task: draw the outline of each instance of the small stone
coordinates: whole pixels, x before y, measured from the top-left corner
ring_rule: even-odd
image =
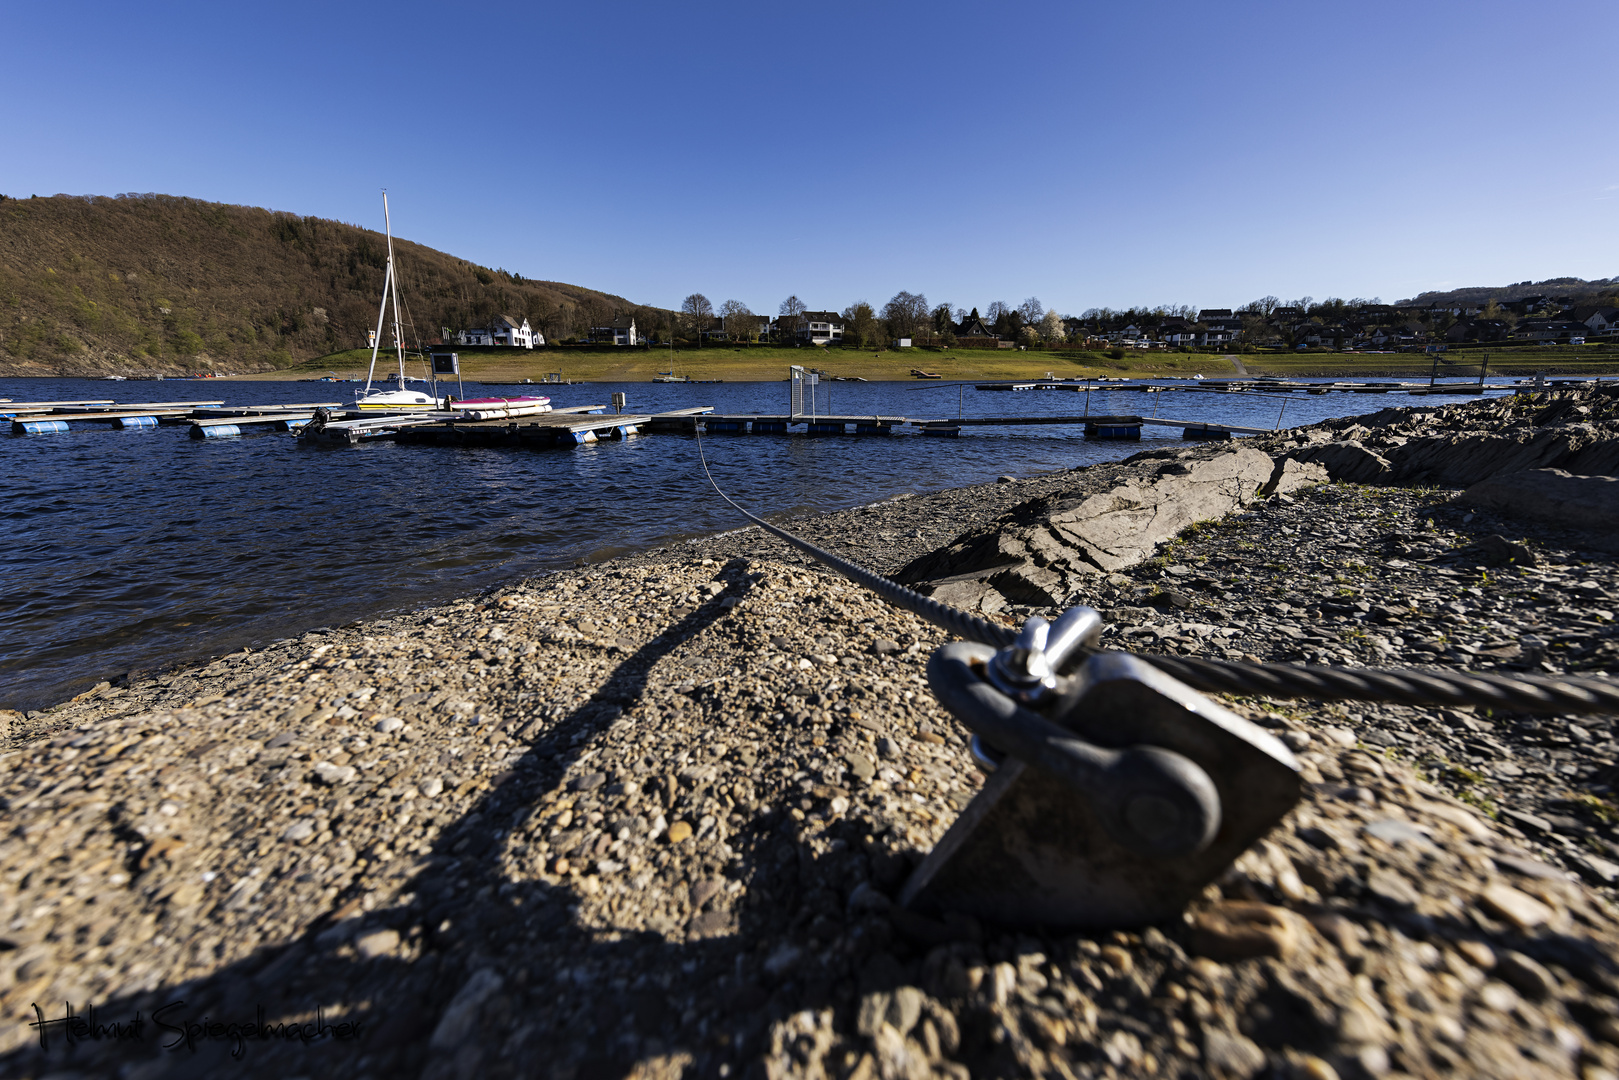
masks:
[[[1008,474],[997,477],[996,484],[1010,484],[1016,482],[1016,477]]]
[[[784,943],[773,952],[764,962],[763,967],[768,974],[778,978],[791,971],[798,963],[802,956],[802,950],[790,943]]]
[[[354,946],[363,959],[372,959],[392,953],[398,946],[400,937],[397,931],[390,929],[381,929],[362,935],[355,940]]]
[[[869,782],[875,775],[875,764],[868,758],[861,754],[851,752],[845,755],[844,759],[850,770],[856,778],[863,782]]]
[[[850,912],[884,912],[893,905],[890,898],[868,882],[862,882],[851,892],[848,902]]]
[[[1017,969],[1009,963],[1001,962],[994,965],[991,971],[992,982],[991,987],[992,997],[996,1005],[1005,1005],[1015,989],[1017,980]]]
[[[1493,882],[1478,895],[1480,904],[1486,912],[1511,924],[1522,933],[1547,923],[1555,913],[1547,905],[1501,882]]]
[[[1231,962],[1265,956],[1287,961],[1299,946],[1299,935],[1285,909],[1259,903],[1227,902],[1194,914],[1191,927],[1190,941],[1193,951],[1205,957],[1222,962]]]
[[[1330,1064],[1318,1057],[1311,1055],[1306,1055],[1300,1059],[1293,1069],[1291,1074],[1292,1080],[1339,1080],[1339,1074]]]
[[[1520,1000],[1511,987],[1502,982],[1490,981],[1479,992],[1480,1002],[1495,1012],[1510,1013]]]
[[[327,762],[320,762],[314,766],[313,771],[317,778],[323,783],[329,786],[337,786],[350,783],[358,777],[358,771],[352,766],[345,765],[340,766]]]
[[[390,734],[404,727],[404,721],[396,717],[386,717],[379,720],[375,725],[375,730],[384,734]]]
[[[1601,885],[1612,885],[1619,880],[1619,865],[1591,855],[1580,854],[1573,857],[1582,877],[1592,884]]]
[[[1456,943],[1456,949],[1461,955],[1477,968],[1488,971],[1494,967],[1497,961],[1494,951],[1484,942],[1472,939],[1466,939]]]
[[[1130,952],[1118,945],[1107,945],[1102,947],[1100,956],[1104,963],[1120,975],[1129,975],[1133,970],[1133,958]]]
[[[894,991],[887,1018],[888,1022],[902,1035],[908,1034],[915,1026],[920,1018],[927,996],[919,989],[913,986],[900,986]]]
[[[891,1001],[890,995],[882,990],[864,994],[860,1001],[856,1016],[856,1028],[859,1033],[868,1037],[874,1037],[882,1025],[886,1023]]]
[[[1329,912],[1310,917],[1311,924],[1346,957],[1353,958],[1363,955],[1364,951],[1359,929],[1354,922],[1341,914],[1334,912]]]
[[[1204,1032],[1204,1055],[1206,1063],[1216,1074],[1246,1080],[1259,1072],[1266,1064],[1265,1054],[1253,1041],[1237,1033],[1223,1031],[1213,1028],[1206,1028]]]
[[[1562,881],[1567,879],[1566,873],[1541,861],[1520,856],[1498,855],[1492,859],[1499,868],[1531,878],[1545,880]]]
[[[296,843],[313,837],[316,831],[314,819],[306,817],[295,820],[282,834],[282,839]]]
[[[872,647],[872,651],[879,655],[890,655],[899,652],[901,647],[897,642],[891,639],[879,638],[874,641]]]
[[[1524,811],[1503,807],[1500,811],[1500,816],[1519,828],[1533,835],[1544,835],[1552,832],[1553,828],[1550,822],[1540,816]]]
[[[731,929],[731,915],[721,908],[700,914],[691,920],[687,926],[688,935],[698,939],[720,935]]]
[[[1392,845],[1410,844],[1417,846],[1431,846],[1426,836],[1420,828],[1405,820],[1390,818],[1384,818],[1370,822],[1362,827],[1362,832]]]
[[[1414,907],[1420,899],[1420,894],[1401,874],[1389,869],[1381,868],[1371,872],[1367,879],[1367,891],[1377,900],[1387,906],[1404,909]]]
[[[1329,742],[1341,747],[1354,747],[1358,741],[1358,737],[1348,728],[1337,726],[1330,726],[1322,729],[1322,735]]]
[[[1494,969],[1495,976],[1512,986],[1525,997],[1531,1000],[1540,1001],[1554,993],[1557,986],[1556,980],[1548,970],[1530,957],[1515,951],[1508,951],[1501,955]]]
[[[1286,731],[1281,736],[1281,740],[1290,750],[1301,751],[1310,745],[1312,741],[1311,737],[1308,733],[1301,731]]]
[[[692,826],[688,822],[681,820],[669,824],[667,835],[670,843],[679,843],[691,838],[693,831]]]
[[[46,974],[53,968],[52,955],[47,947],[37,943],[25,947],[6,959],[6,966],[13,968],[11,974],[17,981],[26,983]]]
[[[695,909],[700,908],[721,891],[724,882],[716,878],[703,878],[692,883],[688,890],[688,899],[691,906]]]
[[[430,1047],[447,1051],[456,1049],[475,1032],[482,1005],[503,987],[503,978],[490,968],[482,968],[472,974],[444,1011],[430,1039]]]
[[[421,782],[418,786],[419,793],[426,798],[433,798],[439,795],[444,789],[444,784],[442,778],[434,777]]]

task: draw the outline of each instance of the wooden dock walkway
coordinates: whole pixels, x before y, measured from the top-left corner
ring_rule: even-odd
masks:
[[[653,429],[694,432],[700,423],[707,434],[784,434],[794,427],[802,427],[807,434],[822,435],[854,433],[858,435],[891,435],[896,428],[909,427],[925,435],[958,435],[963,427],[1077,426],[1085,428],[1089,438],[1139,438],[1140,427],[1180,428],[1187,439],[1221,439],[1236,434],[1269,434],[1275,429],[1248,426],[1135,415],[1036,415],[942,418],[919,418],[891,415],[853,415],[725,414],[684,409],[680,414],[660,414],[654,420]],[[1115,433],[1134,428],[1135,435]]]
[[[1199,379],[1039,380],[975,383],[974,390],[989,392],[1052,391],[1091,392],[1142,392],[1157,393],[1175,391],[1209,393],[1300,393],[1311,394],[1346,393],[1373,394],[1403,393],[1415,396],[1434,394],[1478,394],[1484,391],[1474,383],[1429,385],[1427,381],[1338,381],[1325,383],[1305,382],[1298,379],[1240,378]]]
[[[396,442],[411,444],[466,446],[538,446],[581,445],[607,439],[621,439],[637,435],[654,418],[649,414],[611,414],[578,408],[566,412],[559,410],[544,414],[486,421],[436,420],[400,428],[394,436]]]

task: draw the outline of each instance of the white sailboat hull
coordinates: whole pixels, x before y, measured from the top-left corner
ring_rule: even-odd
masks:
[[[362,410],[408,410],[413,409],[430,410],[440,407],[441,401],[428,394],[406,389],[389,391],[374,390],[369,393],[360,393],[356,395],[356,406]]]

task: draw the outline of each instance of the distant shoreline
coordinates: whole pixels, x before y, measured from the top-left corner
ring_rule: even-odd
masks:
[[[913,379],[913,369],[938,375],[941,380],[1001,381],[1055,378],[1109,378],[1242,377],[1427,379],[1433,370],[1433,356],[1421,353],[1302,353],[1215,354],[1125,350],[1118,359],[1106,353],[1043,350],[927,349],[882,350],[715,346],[701,349],[589,348],[564,347],[494,353],[468,352],[459,355],[462,379],[494,384],[543,383],[549,374],[574,383],[649,382],[665,371],[697,381],[776,382],[786,379],[793,364],[821,371],[825,377],[904,382]],[[1587,353],[1561,347],[1540,349],[1460,350],[1441,354],[1440,378],[1475,377],[1486,355],[1491,376],[1619,377],[1619,357],[1605,350]],[[344,377],[364,377],[370,361],[369,349],[354,349],[317,358],[289,368],[215,375],[216,379],[286,382],[317,379],[332,372]],[[74,373],[45,372],[34,362],[17,371],[0,362],[0,377],[102,378],[119,373],[133,380],[162,373],[165,381],[220,366],[207,360],[188,370],[166,364],[158,371],[101,360]],[[422,361],[407,361],[407,369],[414,377],[424,374]],[[377,373],[383,376],[395,363],[378,356]]]

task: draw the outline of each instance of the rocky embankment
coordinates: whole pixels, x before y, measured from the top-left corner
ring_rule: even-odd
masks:
[[[170,1075],[963,1077],[970,1076],[1608,1077],[1619,1075],[1619,937],[1613,720],[1262,699],[1227,700],[1296,751],[1308,785],[1295,812],[1171,923],[1098,935],[1037,931],[906,913],[892,898],[979,785],[960,727],[926,691],[923,664],[943,635],[750,530],[510,586],[436,609],[316,633],[132,685],[106,685],[54,711],[14,717],[0,790],[9,828],[0,843],[0,1059],[8,1076]],[[1170,451],[1119,465],[909,498],[798,523],[803,535],[1006,619],[1078,601],[1105,609],[1108,643],[1136,650],[1338,663],[1606,673],[1618,659],[1619,572],[1594,535],[1457,503],[1468,476],[1410,486],[1320,480],[1344,458],[1379,457],[1394,474],[1412,442],[1499,434],[1522,448],[1557,433],[1563,405],[1590,410],[1558,434],[1576,454],[1607,421],[1608,399],[1588,395],[1433,410],[1420,429],[1391,414],[1239,444]],[[68,1004],[100,1033],[53,1024]]]

